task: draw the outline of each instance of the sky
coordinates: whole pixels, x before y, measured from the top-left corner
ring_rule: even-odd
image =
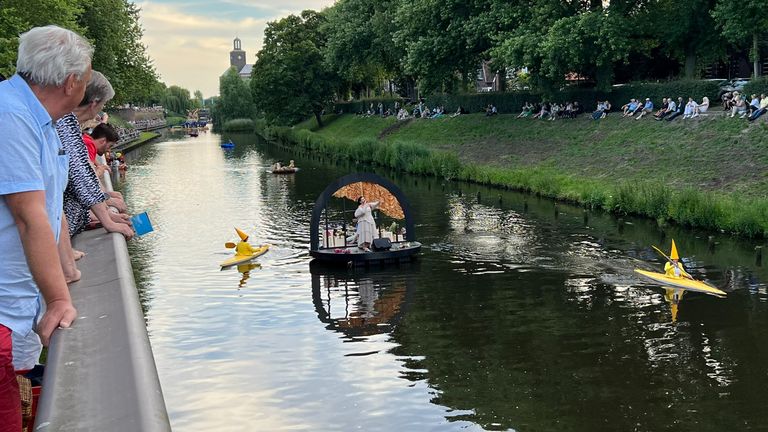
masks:
[[[176,85],[188,89],[191,95],[196,90],[200,90],[205,98],[217,95],[219,78],[229,66],[229,53],[233,48],[233,39],[238,36],[242,42],[242,49],[246,52],[248,65],[255,62],[255,55],[261,48],[264,30],[268,22],[278,20],[290,14],[297,14],[306,9],[320,10],[333,4],[334,0],[146,0],[134,2],[141,8],[140,23],[144,30],[143,41],[161,79],[167,86]]]

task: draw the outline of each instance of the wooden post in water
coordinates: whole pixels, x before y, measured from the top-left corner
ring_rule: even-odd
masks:
[[[757,266],[761,266],[762,262],[762,246],[756,246],[755,249],[755,254],[756,260],[755,262]]]

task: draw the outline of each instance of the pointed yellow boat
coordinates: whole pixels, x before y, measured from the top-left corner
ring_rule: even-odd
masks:
[[[661,273],[635,269],[636,272],[665,286],[670,286],[691,291],[695,291],[718,296],[726,296],[727,293],[701,281],[684,278],[675,277],[671,277]]]
[[[269,243],[256,248],[256,252],[252,255],[236,255],[222,262],[220,265],[222,269],[236,265],[242,264],[252,260],[262,255],[268,251],[270,247]]]

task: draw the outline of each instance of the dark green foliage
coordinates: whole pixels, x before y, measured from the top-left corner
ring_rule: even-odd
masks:
[[[321,124],[320,115],[333,99],[338,77],[325,62],[323,52],[327,38],[321,29],[326,16],[313,11],[303,11],[301,16],[291,15],[278,21],[269,23],[265,31],[264,46],[257,56],[257,60],[254,64],[250,86],[254,101],[258,109],[269,123],[287,125],[296,123],[313,114]]]
[[[751,96],[753,93],[758,95],[764,94],[768,95],[768,77],[764,77],[756,80],[753,80],[746,84],[743,91],[745,95]]]
[[[230,120],[225,122],[222,129],[226,132],[254,132],[254,120],[247,118],[241,118]]]

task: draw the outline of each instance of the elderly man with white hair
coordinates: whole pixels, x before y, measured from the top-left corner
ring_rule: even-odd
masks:
[[[0,262],[0,432],[21,430],[19,391],[12,363],[12,332],[28,338],[42,309],[41,295],[46,309],[37,323],[36,330],[45,346],[57,327],[69,327],[77,315],[60,265],[50,265],[59,262],[57,244],[63,221],[63,195],[67,182],[68,157],[56,133],[54,122],[74,109],[82,100],[91,75],[92,48],[88,41],[75,33],[55,26],[33,28],[20,36],[15,75],[0,84],[0,200],[0,248],[4,257]]]

